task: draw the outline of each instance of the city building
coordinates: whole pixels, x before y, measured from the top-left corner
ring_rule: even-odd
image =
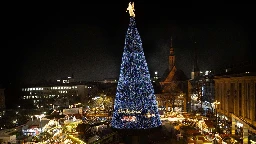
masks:
[[[231,127],[231,134],[236,135],[242,138],[244,143],[251,143],[256,142],[256,78],[255,63],[251,63],[247,64],[244,63],[236,67],[227,68],[224,73],[215,76],[214,80],[215,82],[215,100],[220,103],[217,106],[218,122],[222,122],[224,119],[224,122],[222,126],[226,124],[225,122],[230,123]],[[248,68],[251,67],[252,69]]]
[[[172,46],[172,39],[171,41],[171,45],[169,59],[169,66],[168,68],[161,79],[159,83],[160,83],[161,91],[158,93],[156,95],[159,109],[161,110],[168,111],[187,111],[186,100],[187,102],[187,78],[183,71],[176,68],[175,63],[175,58],[174,49]]]
[[[213,75],[212,71],[206,71],[204,72],[200,71],[200,75],[195,77],[194,79],[190,79],[188,82],[188,92],[190,100],[189,102],[191,105],[190,104],[191,111],[195,111],[202,110],[203,114],[206,114],[212,112],[212,104],[210,103],[213,103],[215,99],[214,98],[214,89],[215,91],[214,82],[214,73]]]
[[[214,76],[212,71],[208,70],[204,71],[205,72],[201,71],[200,70],[198,66],[197,48],[197,44],[195,41],[194,45],[194,49],[193,68],[191,74],[191,78],[192,79],[188,80],[188,109],[191,111],[200,111],[204,113],[202,114],[209,114],[212,110],[212,106],[211,104],[214,100],[214,79],[213,81]]]
[[[79,103],[82,103],[82,105],[86,105],[91,97],[95,96],[96,92],[97,92],[97,88],[95,85],[91,84],[83,83],[79,82],[63,81],[59,80],[61,81],[53,84],[48,84],[37,86],[24,87],[21,91],[21,98],[26,105],[25,106],[25,107],[29,105],[33,106],[33,108],[57,109],[58,108],[69,108],[71,104],[72,105]]]
[[[193,80],[197,78],[199,75],[200,77],[200,70],[198,66],[198,62],[197,51],[197,44],[195,41],[193,46],[194,48],[193,66],[193,68],[191,74],[191,80]]]

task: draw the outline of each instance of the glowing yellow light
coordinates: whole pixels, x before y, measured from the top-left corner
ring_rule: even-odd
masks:
[[[126,11],[127,12],[128,10],[131,17],[135,17],[135,15],[134,10],[135,12],[134,5],[134,1],[131,5],[131,1],[128,5],[128,7]]]

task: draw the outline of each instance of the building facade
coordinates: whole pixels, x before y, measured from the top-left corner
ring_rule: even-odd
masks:
[[[74,105],[78,103],[83,103],[81,104],[85,105],[87,104],[90,97],[95,96],[96,90],[97,92],[97,87],[93,85],[89,84],[90,85],[84,84],[67,83],[63,84],[48,86],[38,86],[22,88],[21,93],[21,99],[27,104],[29,104],[35,108],[47,108],[45,109],[67,108],[71,106],[69,105]]]
[[[169,111],[187,111],[187,104],[186,106],[187,100],[187,78],[183,71],[176,68],[175,63],[175,58],[174,49],[172,46],[172,41],[171,44],[169,59],[169,64],[168,68],[163,76],[159,81],[160,87],[160,92],[156,94],[158,105],[159,106],[160,110]]]
[[[214,83],[214,76],[212,72],[210,71],[206,71],[204,72],[200,72],[200,75],[197,75],[194,79],[190,79],[188,82],[188,93],[190,100],[189,98],[190,107],[191,111],[195,111],[202,110],[203,114],[207,114],[211,112],[212,111],[212,107],[211,103],[214,102],[214,93],[215,88]]]
[[[188,80],[188,109],[191,111],[200,111],[204,114],[206,115],[211,113],[212,109],[211,104],[214,100],[214,87],[213,72],[208,70],[204,71],[200,71],[199,67],[198,66],[197,47],[197,43],[195,41],[193,46],[194,48],[193,67],[191,74],[191,78],[192,79]]]
[[[245,72],[245,73],[237,75],[231,75],[215,76],[215,99],[220,102],[217,108],[218,116],[221,117],[221,116],[231,121],[232,125],[231,134],[238,135],[243,138],[243,143],[245,144],[255,142],[254,138],[256,133],[256,75],[249,72]]]

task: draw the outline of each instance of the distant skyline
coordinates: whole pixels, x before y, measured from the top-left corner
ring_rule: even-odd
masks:
[[[9,9],[4,17],[4,35],[6,40],[7,46],[3,46],[1,61],[4,71],[2,70],[0,74],[0,83],[9,82],[19,83],[20,82],[26,82],[35,83],[43,79],[50,80],[55,80],[61,77],[74,75],[76,79],[89,81],[96,80],[101,80],[105,78],[118,78],[124,45],[124,41],[129,22],[129,14],[125,12],[129,1],[123,1],[117,2],[109,1],[84,3],[68,2],[58,1],[60,2],[46,3],[32,2],[10,3],[5,6]],[[168,67],[168,59],[171,42],[170,40],[173,36],[173,45],[176,56],[176,64],[177,68],[183,70],[189,78],[193,64],[193,43],[196,41],[198,45],[198,65],[201,70],[216,69],[232,63],[245,61],[253,58],[252,47],[251,17],[252,15],[251,10],[248,6],[244,11],[238,11],[237,6],[240,5],[239,9],[243,9],[242,3],[231,6],[215,4],[211,5],[213,7],[204,7],[195,3],[185,5],[176,3],[171,4],[166,3],[169,1],[161,1],[152,3],[139,0],[135,2],[135,10],[137,27],[142,39],[144,51],[150,72],[158,71],[161,76]]]

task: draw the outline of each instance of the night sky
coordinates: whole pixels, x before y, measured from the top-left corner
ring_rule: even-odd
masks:
[[[5,8],[1,22],[5,25],[0,28],[2,28],[4,39],[1,51],[1,67],[0,83],[34,83],[44,80],[55,80],[61,77],[69,76],[73,73],[76,79],[89,81],[94,80],[101,80],[105,78],[118,78],[121,61],[124,45],[124,41],[129,22],[129,14],[125,12],[129,1],[125,0],[119,1],[93,1],[80,3],[71,1],[57,1],[53,2],[39,1],[22,1],[18,3],[13,1],[3,4]],[[158,1],[152,2],[139,0],[135,2],[135,10],[137,27],[142,39],[144,51],[150,72],[158,71],[161,76],[168,67],[168,60],[169,50],[171,43],[171,37],[173,37],[173,45],[176,55],[176,64],[179,69],[183,70],[189,78],[192,69],[193,49],[193,42],[197,42],[199,68],[203,70],[216,69],[223,66],[234,63],[248,60],[253,57],[251,41],[252,22],[254,17],[251,9],[250,4],[234,3],[221,4],[214,1],[205,1],[205,3],[184,2]]]

